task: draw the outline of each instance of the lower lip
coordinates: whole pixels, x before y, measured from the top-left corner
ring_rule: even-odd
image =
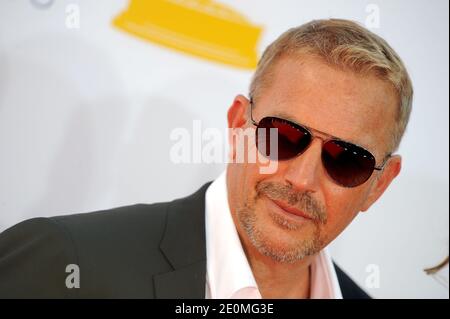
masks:
[[[293,221],[297,223],[304,223],[308,221],[311,221],[311,219],[300,216],[289,212],[285,210],[274,202],[274,201],[269,198],[267,198],[267,200],[269,204],[269,209],[272,211],[282,215]]]

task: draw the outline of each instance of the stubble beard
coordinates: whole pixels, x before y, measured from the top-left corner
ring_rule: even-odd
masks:
[[[319,205],[307,194],[286,194],[286,187],[274,185],[273,183],[261,183],[256,186],[257,191],[254,198],[245,202],[244,205],[237,209],[237,218],[242,228],[245,232],[252,245],[263,255],[269,257],[275,261],[281,263],[294,263],[303,260],[305,257],[317,254],[323,247],[323,241],[321,238],[321,231],[320,224],[326,223],[326,214],[323,208]],[[258,214],[256,207],[258,201],[264,193],[272,198],[286,198],[290,204],[297,204],[305,210],[307,209],[317,218],[307,223],[311,225],[299,225],[290,221],[286,218],[269,210],[268,214],[275,223],[282,229],[292,233],[292,240],[287,244],[276,243],[270,233],[262,231],[261,227],[259,227]],[[306,237],[301,239],[295,237],[304,230]]]

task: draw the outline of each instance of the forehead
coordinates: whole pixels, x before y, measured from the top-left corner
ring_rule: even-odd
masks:
[[[386,150],[386,144],[394,122],[397,99],[393,88],[387,83],[374,76],[360,75],[330,66],[318,58],[307,56],[296,58],[286,57],[277,62],[268,80],[269,85],[259,96],[258,105],[262,105],[257,114],[264,116],[272,115],[282,117],[365,147],[375,154],[379,151],[380,157]]]

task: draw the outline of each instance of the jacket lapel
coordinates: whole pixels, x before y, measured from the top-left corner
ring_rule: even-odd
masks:
[[[169,204],[167,214],[166,228],[160,245],[160,249],[167,259],[173,268],[173,271],[153,276],[155,294],[155,298],[165,298],[169,299],[178,298],[186,298],[199,299],[205,297],[206,271],[206,249],[205,226],[205,193],[211,181],[201,187],[197,192],[187,197],[175,200]]]

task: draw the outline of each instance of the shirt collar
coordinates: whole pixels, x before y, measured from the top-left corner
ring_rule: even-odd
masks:
[[[253,298],[261,298],[256,282],[240,241],[229,207],[226,180],[226,170],[207,188],[205,197],[206,205],[205,219],[207,260],[206,297],[215,299],[220,298],[226,299],[247,296]],[[311,298],[320,298],[343,299],[335,270],[326,247],[314,259],[311,266]]]

